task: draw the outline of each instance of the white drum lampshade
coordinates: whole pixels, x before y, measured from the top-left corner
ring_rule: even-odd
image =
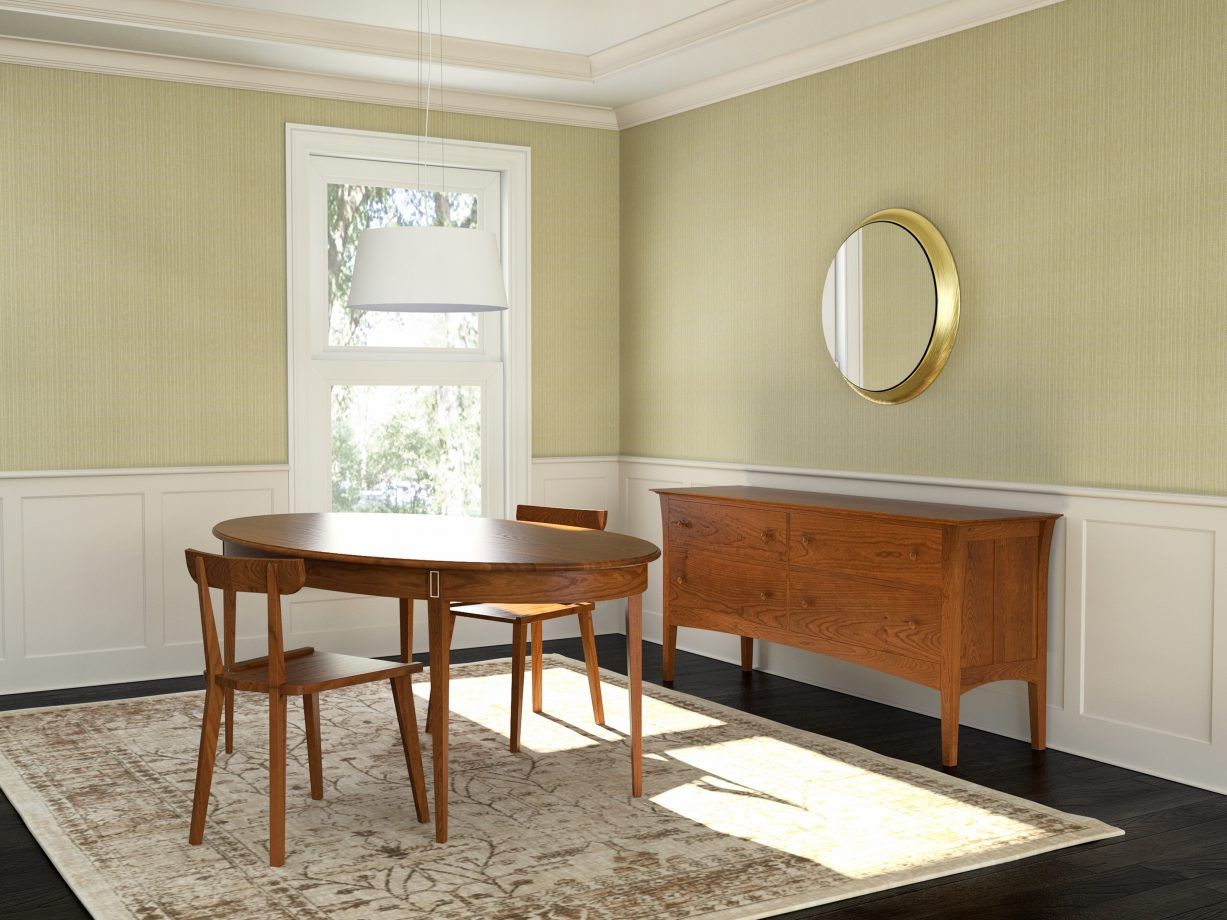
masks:
[[[347,306],[351,309],[406,312],[482,312],[508,309],[508,305],[498,242],[495,233],[467,228],[443,227],[383,227],[363,230],[358,240],[354,269]]]

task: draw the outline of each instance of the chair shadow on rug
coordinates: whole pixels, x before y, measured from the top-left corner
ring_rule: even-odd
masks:
[[[312,799],[323,799],[323,778],[318,693],[383,680],[390,682],[418,822],[429,822],[424,774],[409,675],[422,671],[422,664],[390,662],[328,653],[316,653],[312,647],[284,651],[280,596],[297,593],[305,584],[305,565],[302,559],[265,559],[218,556],[188,549],[185,556],[190,575],[197,584],[204,645],[206,692],[189,837],[193,846],[202,843],[216,753],[223,701],[229,702],[233,690],[264,693],[269,699],[269,864],[275,867],[285,865],[286,697],[298,695],[303,699]],[[222,664],[209,587],[222,588],[229,649],[237,592],[262,593],[267,597],[268,656],[226,665]],[[227,720],[227,749],[231,749],[232,709]]]

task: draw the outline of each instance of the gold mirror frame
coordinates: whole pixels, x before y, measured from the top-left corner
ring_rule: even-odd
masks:
[[[870,390],[860,387],[843,375],[843,371],[836,365],[848,386],[861,396],[875,403],[892,405],[906,402],[918,396],[932,384],[947,363],[956,338],[960,309],[960,291],[956,267],[949,246],[935,226],[920,214],[907,209],[893,208],[876,212],[861,222],[848,236],[875,222],[886,222],[894,224],[909,232],[921,246],[930,264],[935,284],[936,302],[934,326],[926,351],[909,376],[892,388],[884,390]]]

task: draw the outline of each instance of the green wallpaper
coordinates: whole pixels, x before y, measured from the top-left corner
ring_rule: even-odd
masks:
[[[409,133],[421,130],[416,110],[0,64],[0,197],[7,216],[0,270],[0,470],[276,463],[286,458],[284,124],[290,122]],[[534,454],[542,455],[610,454],[618,448],[618,139],[615,132],[446,114],[432,119],[432,134],[532,147]]]
[[[621,132],[621,449],[628,454],[865,471],[1227,494],[1227,54],[1227,4],[1217,0],[1068,0],[1050,7]],[[935,222],[952,247],[962,283],[963,315],[951,363],[929,392],[904,406],[882,407],[858,398],[841,381],[824,348],[818,305],[827,264],[845,235],[866,215],[886,206],[912,207]]]

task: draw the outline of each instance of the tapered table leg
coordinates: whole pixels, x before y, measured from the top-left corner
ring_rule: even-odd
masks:
[[[407,663],[412,660],[413,605],[413,599],[401,598],[397,600],[399,604],[398,617],[399,621],[400,661]]]
[[[431,700],[434,704],[432,731],[432,751],[435,806],[436,841],[443,844],[448,839],[448,795],[449,789],[448,756],[449,702],[448,696],[449,676],[448,605],[440,598],[429,598],[428,603],[428,620],[430,653]]]
[[[628,598],[627,625],[627,648],[632,770],[632,795],[638,797],[642,795],[642,757],[643,753],[642,730],[642,595],[634,595]]]

